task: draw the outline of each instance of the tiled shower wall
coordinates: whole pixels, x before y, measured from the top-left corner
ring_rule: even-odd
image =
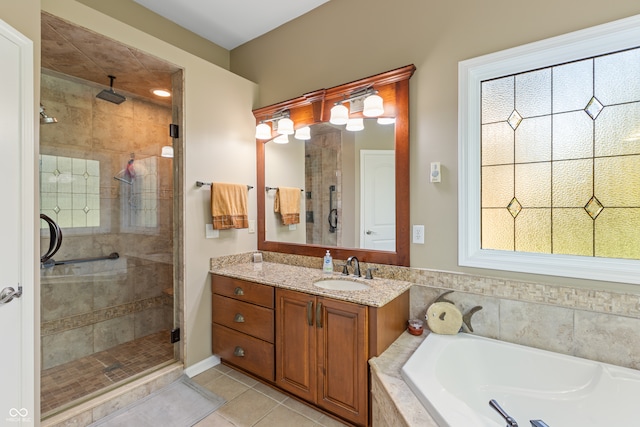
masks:
[[[313,221],[307,220],[306,226],[307,238],[306,243],[334,246],[340,245],[342,232],[341,220],[342,216],[341,201],[341,190],[342,138],[340,129],[333,132],[328,132],[315,136],[305,144],[305,190],[312,195],[305,200],[305,207],[307,214],[312,213]],[[337,209],[338,215],[338,226],[334,233],[329,231],[328,217],[330,212],[329,205],[330,200],[328,188],[332,185],[336,186],[336,190],[333,195],[333,208]]]
[[[167,127],[171,122],[171,108],[132,98],[119,105],[95,98],[100,88],[42,70],[41,101],[48,115],[58,118],[58,123],[40,126],[40,154],[95,160],[100,161],[100,223],[99,227],[63,229],[63,244],[53,259],[62,260],[102,256],[118,251],[120,259],[114,260],[56,266],[43,272],[41,292],[43,370],[173,326],[172,205],[172,160],[159,157],[161,147],[172,143]],[[132,218],[125,184],[114,179],[125,167],[132,154],[135,160],[156,157],[157,173],[156,192],[157,223],[149,227],[133,227],[124,223]],[[40,240],[43,250],[49,246],[47,235]]]

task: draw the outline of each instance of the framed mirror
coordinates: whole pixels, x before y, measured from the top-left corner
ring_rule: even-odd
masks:
[[[257,124],[269,123],[271,133],[263,139],[257,139],[258,250],[322,257],[328,248],[335,259],[344,259],[354,255],[363,262],[409,266],[410,229],[409,222],[409,81],[416,66],[411,65],[328,89],[321,89],[291,100],[254,110]],[[278,192],[284,196],[286,187],[299,190],[299,217],[294,221],[287,221],[274,209],[282,200]],[[295,130],[309,126],[309,134],[303,141],[288,135],[288,144],[275,142],[279,119],[285,116],[293,120]],[[346,125],[330,124],[331,110],[338,103],[349,108],[349,118],[363,119],[361,131],[347,130]],[[375,118],[364,118],[361,100],[356,97],[365,91],[382,97],[384,112]]]

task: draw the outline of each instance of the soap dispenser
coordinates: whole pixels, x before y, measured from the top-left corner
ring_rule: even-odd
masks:
[[[332,257],[329,250],[327,250],[325,256],[324,255],[323,268],[323,272],[326,274],[332,274],[333,272],[333,266]]]

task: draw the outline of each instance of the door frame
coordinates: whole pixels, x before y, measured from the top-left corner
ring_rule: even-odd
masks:
[[[21,219],[20,230],[21,239],[20,258],[20,283],[23,289],[22,296],[9,304],[21,304],[20,317],[20,324],[16,326],[20,329],[22,338],[19,350],[22,366],[14,368],[20,370],[21,385],[18,391],[21,396],[22,407],[28,409],[28,415],[22,420],[37,425],[40,418],[39,395],[39,357],[36,357],[36,351],[39,347],[39,333],[35,333],[39,326],[39,311],[35,309],[39,293],[39,275],[35,273],[39,270],[37,251],[40,245],[36,240],[36,232],[39,228],[39,218],[37,210],[36,198],[38,193],[37,183],[35,179],[37,156],[35,141],[36,135],[35,118],[37,114],[34,97],[34,42],[0,19],[0,34],[16,45],[19,50],[19,82],[20,104],[17,108],[21,117],[19,141],[20,169],[19,183]]]

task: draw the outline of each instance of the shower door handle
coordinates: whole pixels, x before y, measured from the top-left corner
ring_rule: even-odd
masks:
[[[17,292],[13,287],[5,287],[0,293],[0,304],[5,304],[11,301],[15,298],[20,298],[22,295],[22,286],[18,284],[18,288]]]
[[[48,262],[59,249],[62,243],[62,232],[58,224],[51,218],[44,214],[40,214],[40,219],[44,220],[48,224],[50,232],[50,243],[49,248],[45,254],[41,256],[40,261],[45,266],[53,266],[53,260],[50,262]]]

